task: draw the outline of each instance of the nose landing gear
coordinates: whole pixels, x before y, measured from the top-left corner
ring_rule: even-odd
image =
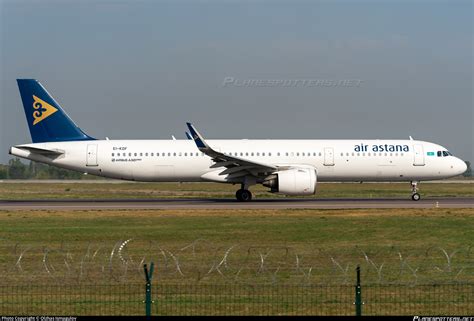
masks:
[[[421,198],[420,194],[417,191],[417,186],[418,182],[417,181],[413,181],[411,182],[412,190],[412,197],[411,197],[413,201],[419,201]]]

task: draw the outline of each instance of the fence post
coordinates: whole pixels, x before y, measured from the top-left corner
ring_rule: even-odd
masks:
[[[361,292],[360,275],[360,266],[357,266],[356,270],[357,278],[355,289],[355,305],[356,311],[355,309],[356,315],[357,316],[361,316],[362,314],[362,296]]]
[[[147,265],[148,264],[144,264],[144,271],[146,280],[146,284],[145,289],[146,290],[145,297],[145,312],[147,317],[151,317],[151,306],[152,302],[151,289],[151,284],[154,268],[154,264],[152,261],[150,265],[150,270],[148,270]]]

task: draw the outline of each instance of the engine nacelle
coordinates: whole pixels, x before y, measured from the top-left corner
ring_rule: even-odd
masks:
[[[277,172],[275,176],[264,182],[262,186],[270,187],[272,193],[279,193],[287,195],[311,195],[315,194],[317,181],[316,168],[309,166],[299,167]]]

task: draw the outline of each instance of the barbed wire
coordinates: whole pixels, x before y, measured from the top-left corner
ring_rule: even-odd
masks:
[[[354,270],[357,265],[361,265],[363,280],[367,283],[381,284],[400,283],[411,285],[430,282],[474,282],[474,259],[473,248],[470,244],[460,248],[433,246],[425,249],[390,246],[368,247],[356,246],[339,249],[321,248],[313,244],[277,245],[217,244],[204,239],[199,239],[183,246],[166,246],[154,241],[146,241],[135,239],[126,239],[111,243],[106,242],[96,243],[63,243],[52,245],[32,245],[4,240],[0,240],[0,271],[4,277],[0,281],[6,283],[17,282],[46,281],[62,283],[67,282],[126,282],[141,281],[143,277],[143,264],[153,261],[156,267],[155,278],[162,282],[170,281],[201,282],[226,282],[251,284],[264,283],[274,284],[281,283],[316,284],[352,284],[354,279]]]

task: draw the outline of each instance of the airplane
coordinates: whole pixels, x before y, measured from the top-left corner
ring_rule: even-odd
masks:
[[[252,200],[251,186],[258,184],[268,187],[271,193],[300,196],[315,194],[317,183],[326,181],[347,182],[364,182],[368,181],[383,182],[405,181],[411,184],[412,200],[417,201],[421,199],[417,186],[420,181],[444,179],[462,174],[467,170],[466,162],[452,155],[445,147],[430,142],[411,139],[407,140],[356,139],[338,140],[205,140],[192,123],[187,123],[189,133],[186,140],[128,140],[96,139],[83,132],[70,118],[56,101],[36,79],[18,79],[17,81],[32,140],[32,144],[13,145],[9,151],[11,155],[67,169],[109,178],[134,181],[151,182],[215,182],[241,185],[235,194],[238,201],[246,202]]]

